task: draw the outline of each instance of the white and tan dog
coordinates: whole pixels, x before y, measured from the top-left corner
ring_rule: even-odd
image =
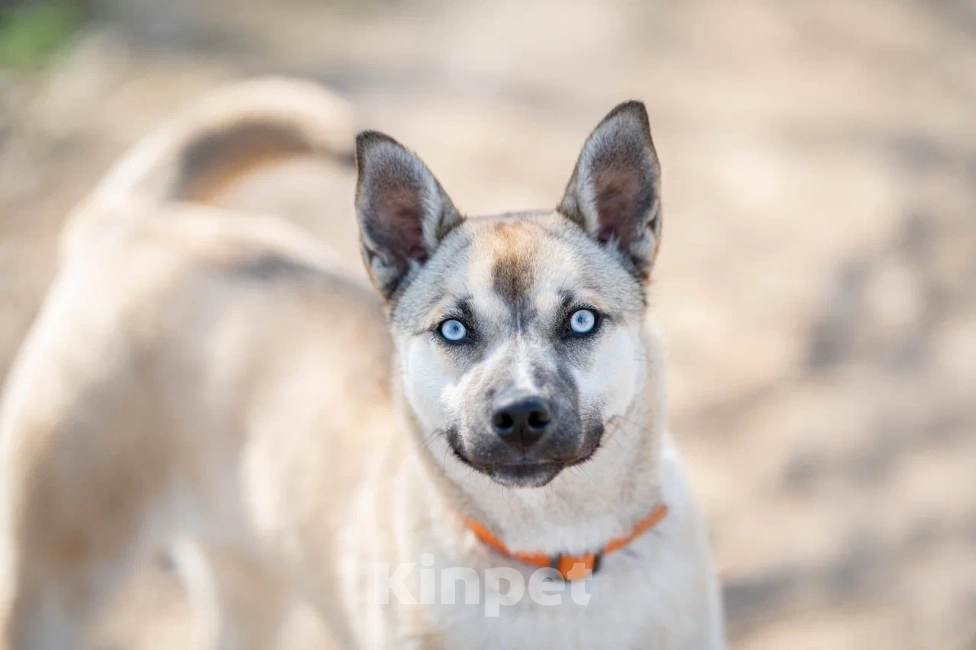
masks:
[[[200,203],[245,169],[272,156],[308,152],[344,156],[352,143],[348,108],[321,89],[295,81],[265,80],[228,88],[148,138],[123,160],[73,218],[66,234],[62,269],[10,374],[0,415],[3,445],[0,646],[9,650],[77,648],[109,595],[130,570],[159,548],[173,547],[191,589],[209,614],[208,644],[225,648],[271,648],[291,599],[298,595],[320,611],[340,646],[350,648],[593,648],[716,649],[724,646],[719,592],[700,519],[665,425],[665,364],[661,343],[646,314],[648,281],[660,241],[659,167],[643,105],[630,101],[615,108],[590,135],[557,210],[464,218],[422,162],[390,137],[369,131],[355,139],[359,174],[356,200],[364,259],[376,293],[343,271],[311,237],[277,220],[226,214]]]

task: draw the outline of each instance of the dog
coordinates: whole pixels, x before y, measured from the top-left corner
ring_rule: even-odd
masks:
[[[648,314],[649,282],[661,239],[660,168],[643,103],[628,101],[611,110],[586,140],[561,202],[552,210],[466,218],[418,156],[390,137],[373,131],[355,134],[351,109],[325,89],[296,80],[264,79],[230,85],[151,134],[130,152],[71,216],[63,235],[62,265],[7,380],[0,415],[3,444],[0,645],[8,650],[78,648],[119,582],[154,553],[169,547],[206,622],[203,645],[224,648],[273,648],[294,598],[313,605],[341,648],[641,648],[695,650],[724,648],[721,597],[703,526],[666,426],[665,354]],[[227,213],[211,205],[228,184],[268,160],[307,154],[353,161],[358,172],[355,200],[363,258],[372,288],[342,266],[323,244],[280,219]]]

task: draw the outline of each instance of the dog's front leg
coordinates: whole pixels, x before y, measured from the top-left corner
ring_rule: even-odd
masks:
[[[69,459],[71,446],[31,450],[39,453],[18,454],[2,469],[3,521],[0,525],[0,553],[3,559],[0,574],[0,650],[63,650],[82,646],[92,623],[123,578],[157,546],[159,528],[150,521],[153,509],[148,503],[151,495],[116,482],[118,474],[109,470],[104,474],[75,471],[86,464],[83,459]]]
[[[99,311],[67,314],[57,302],[49,300],[8,377],[0,414],[0,647],[4,650],[64,650],[81,646],[94,619],[123,578],[169,539],[176,522],[173,501],[175,468],[187,455],[175,443],[153,392],[145,388],[134,365],[135,356],[118,330],[107,326],[107,333],[84,330],[84,344],[75,339],[83,317]]]
[[[247,543],[205,543],[182,541],[175,546],[176,560],[195,606],[202,616],[203,627],[201,648],[218,650],[264,650],[275,647],[290,603],[292,594],[285,579],[255,547]]]

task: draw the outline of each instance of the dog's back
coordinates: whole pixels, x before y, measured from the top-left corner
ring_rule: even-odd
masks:
[[[378,298],[336,264],[330,251],[296,228],[276,219],[228,213],[203,205],[243,174],[282,156],[317,154],[351,161],[352,126],[348,108],[323,89],[299,82],[267,80],[232,85],[152,133],[121,161],[71,218],[64,234],[62,268],[11,371],[0,414],[4,490],[2,634],[10,648],[59,648],[73,645],[116,582],[130,567],[175,538],[195,541],[177,544],[178,560],[189,574],[206,562],[212,580],[250,583],[227,601],[212,604],[245,628],[235,633],[264,648],[287,594],[288,568],[267,564],[254,544],[256,517],[301,516],[292,506],[323,508],[335,515],[315,520],[323,544],[333,537],[330,522],[343,518],[345,489],[364,472],[364,456],[339,447],[375,448],[392,429],[381,405],[389,403],[390,341]],[[280,477],[260,476],[250,493],[240,490],[249,472],[267,474],[272,468],[307,469],[299,478],[320,482],[285,494]],[[260,457],[277,459],[278,464],[253,462]],[[339,432],[357,430],[355,439]]]

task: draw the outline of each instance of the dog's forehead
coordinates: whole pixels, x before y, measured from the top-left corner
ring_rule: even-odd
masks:
[[[536,298],[555,293],[560,285],[571,286],[577,283],[581,269],[572,261],[580,256],[574,253],[574,245],[578,246],[571,233],[565,232],[563,224],[540,215],[474,218],[468,222],[470,242],[464,264],[467,272],[457,276],[464,284],[462,290],[484,306],[492,302],[509,307],[523,306]]]
[[[411,283],[395,305],[393,320],[425,329],[446,313],[469,307],[478,316],[492,320],[506,319],[516,312],[523,314],[552,314],[573,302],[587,303],[608,313],[643,314],[644,298],[642,286],[614,257],[595,242],[577,225],[555,211],[543,213],[515,213],[498,216],[468,218],[451,232],[417,278]]]
[[[464,295],[483,309],[499,312],[530,307],[547,311],[568,301],[579,300],[601,303],[607,296],[620,292],[621,284],[632,288],[633,297],[639,300],[639,287],[633,283],[608,254],[593,243],[576,224],[554,213],[525,213],[470,219],[465,225],[467,239],[463,255],[457,257],[455,266],[446,275],[445,299]]]
[[[533,219],[522,218],[497,220],[475,225],[477,230],[474,234],[469,261],[472,280],[478,285],[480,294],[487,289],[498,298],[510,305],[518,305],[530,300],[533,294],[546,292],[551,286],[553,278],[561,278],[565,284],[575,283],[579,269],[572,264],[572,243]]]

